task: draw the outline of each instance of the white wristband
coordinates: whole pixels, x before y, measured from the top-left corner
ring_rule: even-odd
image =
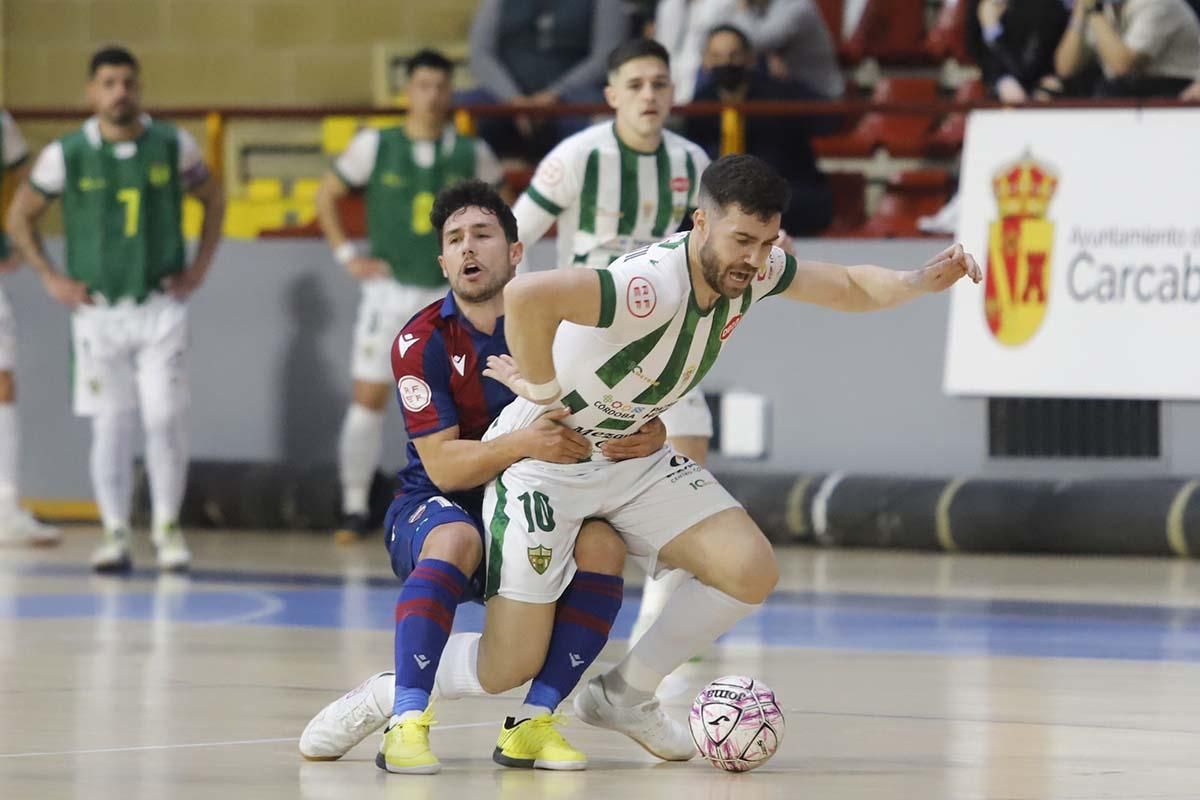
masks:
[[[347,266],[359,256],[358,249],[354,243],[350,242],[344,242],[333,251],[334,258],[343,266]]]
[[[554,400],[561,395],[561,389],[556,379],[552,379],[546,383],[537,384],[527,383],[527,390],[529,398],[535,402],[541,402]]]

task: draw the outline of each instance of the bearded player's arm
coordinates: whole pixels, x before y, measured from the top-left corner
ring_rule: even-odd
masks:
[[[897,270],[871,265],[845,266],[817,261],[797,261],[794,276],[788,286],[780,294],[786,298],[847,312],[867,312],[891,308],[928,294],[943,291],[965,276],[977,284],[982,280],[982,273],[974,258],[956,243],[937,254],[922,266],[911,270]]]

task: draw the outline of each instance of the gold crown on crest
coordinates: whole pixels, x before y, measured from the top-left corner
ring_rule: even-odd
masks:
[[[1002,217],[1044,217],[1058,186],[1058,175],[1046,164],[1036,161],[1028,149],[1019,159],[1006,165],[993,174],[993,191]]]

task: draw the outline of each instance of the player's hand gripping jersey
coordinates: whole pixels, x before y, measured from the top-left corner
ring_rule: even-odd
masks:
[[[599,269],[603,304],[598,328],[563,322],[556,333],[553,350],[557,379],[564,393],[561,402],[574,413],[563,422],[597,443],[629,435],[650,419],[660,415],[700,382],[754,302],[785,290],[794,278],[797,261],[775,246],[767,261],[742,297],[731,300],[722,296],[706,313],[698,308],[692,288],[687,253],[687,233],[683,233],[626,255],[606,269]],[[486,434],[485,440],[527,426],[551,406],[539,405],[519,397],[504,409]],[[592,459],[604,458],[596,450]]]

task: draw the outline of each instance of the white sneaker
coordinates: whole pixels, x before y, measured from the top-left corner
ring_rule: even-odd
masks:
[[[660,707],[659,699],[655,698],[632,707],[615,706],[608,698],[599,676],[587,681],[574,698],[574,709],[579,719],[587,724],[620,732],[628,736],[657,758],[669,761],[687,761],[698,754],[689,730],[685,725],[670,718]]]
[[[182,571],[187,570],[190,564],[191,554],[184,539],[182,532],[176,523],[171,523],[155,529],[152,539],[157,549],[157,562],[160,570],[171,571]]]
[[[91,560],[91,567],[97,572],[119,572],[128,571],[132,565],[130,554],[130,535],[127,529],[104,531],[102,544],[93,553]]]
[[[360,743],[369,735],[383,727],[391,716],[392,706],[381,708],[380,697],[394,696],[395,672],[385,671],[373,675],[357,687],[326,706],[306,725],[299,742],[299,751],[304,758],[313,761],[336,760]]]
[[[0,515],[0,544],[43,546],[54,546],[61,542],[61,533],[59,529],[43,524],[19,506]]]

